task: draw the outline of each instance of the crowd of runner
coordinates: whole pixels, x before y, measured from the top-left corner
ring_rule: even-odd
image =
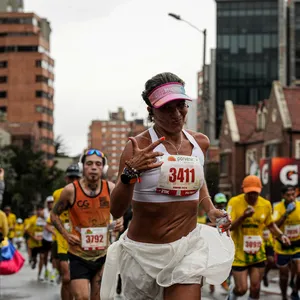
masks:
[[[31,269],[37,270],[37,281],[48,281],[61,286],[61,300],[86,299],[99,300],[108,300],[113,300],[116,294],[122,293],[127,300],[159,299],[174,300],[201,298],[201,287],[207,282],[213,294],[215,285],[220,284],[228,293],[227,299],[235,300],[249,292],[249,299],[260,299],[260,285],[269,286],[269,270],[277,268],[282,299],[299,300],[300,276],[300,203],[296,198],[296,186],[282,186],[282,201],[274,204],[261,196],[262,186],[260,179],[252,174],[244,178],[240,193],[229,199],[220,192],[211,199],[205,182],[203,166],[209,142],[205,135],[182,129],[188,109],[187,101],[192,100],[185,94],[183,80],[171,73],[161,73],[149,80],[142,96],[148,107],[149,117],[155,125],[136,137],[130,138],[121,157],[118,181],[114,183],[104,179],[108,168],[108,160],[99,149],[87,149],[81,157],[78,164],[70,165],[66,171],[66,185],[47,197],[43,203],[36,206],[34,212],[23,221],[7,207],[0,211],[0,230],[2,239],[6,237],[19,249],[26,248]],[[4,170],[0,172],[0,193],[4,177]],[[288,286],[292,287],[292,294],[287,294]]]

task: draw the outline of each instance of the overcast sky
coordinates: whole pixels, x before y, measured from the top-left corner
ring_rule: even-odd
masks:
[[[127,119],[131,119],[131,113],[136,112],[137,116],[143,118],[147,116],[146,107],[140,95],[144,88],[144,83],[155,74],[166,71],[174,72],[186,82],[186,89],[188,94],[195,98],[197,93],[197,72],[202,65],[203,39],[201,34],[186,24],[175,20],[167,16],[168,12],[177,13],[201,29],[206,27],[208,31],[207,46],[207,63],[210,59],[209,49],[215,46],[215,0],[91,0],[87,1],[79,0],[24,0],[25,12],[34,12],[40,16],[48,19],[51,23],[52,30],[51,43],[51,54],[55,61],[55,136],[62,135],[71,155],[79,154],[87,144],[88,127],[93,119],[107,120],[109,111],[114,111],[121,106],[125,108]]]

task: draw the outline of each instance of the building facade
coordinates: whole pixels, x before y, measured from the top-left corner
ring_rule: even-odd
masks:
[[[88,141],[88,148],[95,148],[100,150],[107,156],[108,160],[109,167],[108,174],[108,178],[115,180],[117,176],[119,167],[119,161],[123,150],[128,140],[128,136],[135,136],[140,133],[146,130],[143,120],[139,119],[131,121],[127,121],[125,118],[125,112],[122,108],[118,108],[118,111],[110,113],[109,120],[93,120],[89,128]]]
[[[45,152],[46,160],[52,161],[55,153],[53,127],[54,121],[53,116],[54,104],[53,100],[54,94],[53,81],[54,83],[54,62],[50,55],[50,38],[51,30],[49,22],[33,13],[24,13],[22,1],[1,1],[0,12],[0,122],[23,123],[36,122],[39,129],[40,141],[40,149]]]
[[[284,0],[216,0],[217,6],[217,39],[216,62],[216,134],[219,134],[224,109],[225,101],[230,99],[234,104],[247,105],[256,105],[260,100],[269,98],[271,88],[273,80],[279,80],[284,85],[286,84],[287,74],[287,64],[286,5]]]
[[[219,190],[231,196],[240,193],[242,181],[245,176],[250,174],[259,175],[259,166],[261,159],[268,159],[278,157],[284,157],[300,159],[300,121],[299,117],[300,97],[300,88],[296,87],[283,87],[279,81],[274,81],[269,99],[261,102],[256,105],[237,105],[229,100],[225,102],[225,107],[220,134],[220,171]]]
[[[215,111],[216,113],[216,50],[211,48],[210,53],[211,59],[211,63],[205,66],[205,76],[206,78],[204,86],[203,83],[203,73],[202,71],[198,73],[198,95],[197,126],[197,130],[207,135],[210,140],[212,146],[217,146],[218,142],[216,138],[216,125],[215,120],[216,116]]]
[[[289,0],[288,5],[288,32],[289,50],[288,63],[289,73],[288,84],[295,85],[300,85],[300,0]]]

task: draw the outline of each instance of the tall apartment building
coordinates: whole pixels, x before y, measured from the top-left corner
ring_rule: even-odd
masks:
[[[288,5],[288,37],[287,35],[289,49],[288,64],[289,74],[288,83],[292,85],[300,85],[300,0],[289,0]]]
[[[93,120],[89,128],[88,141],[88,148],[95,148],[100,150],[105,153],[108,159],[109,168],[108,175],[109,179],[115,179],[118,173],[119,163],[120,157],[123,150],[128,140],[128,136],[134,136],[147,129],[146,128],[143,123],[143,120],[139,119],[131,121],[126,121],[125,116],[125,112],[122,108],[118,108],[118,111],[110,113],[109,120]]]
[[[217,39],[216,62],[216,135],[219,134],[224,108],[224,104],[226,100],[232,100],[234,104],[238,104],[255,105],[258,101],[269,98],[273,80],[279,80],[284,86],[287,81],[287,63],[286,8],[285,0],[216,0],[217,6]]]
[[[23,1],[17,0],[1,0],[0,5],[0,119],[2,122],[37,123],[40,133],[40,149],[45,152],[47,159],[51,161],[54,157],[55,150],[53,143],[53,125],[54,121],[53,116],[54,105],[53,101],[54,91],[53,85],[54,77],[53,71],[54,65],[54,61],[50,55],[50,38],[51,30],[49,22],[33,13],[27,13],[23,12]]]

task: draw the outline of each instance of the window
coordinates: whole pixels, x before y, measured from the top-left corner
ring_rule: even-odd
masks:
[[[51,65],[51,64],[44,60],[36,60],[36,67],[38,68],[42,68],[49,71],[49,72],[53,73],[54,66]]]
[[[101,130],[103,133],[106,132],[107,129],[106,128],[102,128]]]
[[[0,68],[7,68],[7,64],[8,66],[7,62],[8,61],[0,61]]]
[[[42,75],[36,75],[36,82],[42,82],[48,84],[48,78]]]
[[[2,83],[6,83],[7,81],[7,76],[0,76],[0,85]]]
[[[276,157],[279,155],[278,151],[279,153],[278,149],[279,151],[278,146],[280,145],[276,144],[269,144],[271,145],[267,145],[266,148],[266,157],[269,158]]]
[[[0,98],[7,98],[7,92],[5,91],[0,91]]]
[[[49,108],[37,105],[36,108],[36,112],[40,113],[44,113],[50,116],[53,116],[53,110],[49,109]]]
[[[53,128],[53,125],[47,122],[42,121],[38,121],[38,126],[41,130],[41,128],[51,130],[52,132]]]
[[[300,140],[296,140],[295,143],[295,157],[296,159],[300,159]]]
[[[248,149],[246,152],[246,158],[245,156],[246,166],[246,174],[249,175],[257,175],[258,170],[257,157],[257,153],[256,149]]]
[[[49,100],[53,100],[53,95],[52,95],[49,93],[42,91],[36,91],[36,97],[39,98],[45,98]]]
[[[228,173],[229,162],[228,161],[229,159],[228,154],[222,154],[220,157],[220,175],[227,175]]]
[[[0,109],[0,122],[8,121],[7,120],[7,107],[5,106],[1,106]]]

